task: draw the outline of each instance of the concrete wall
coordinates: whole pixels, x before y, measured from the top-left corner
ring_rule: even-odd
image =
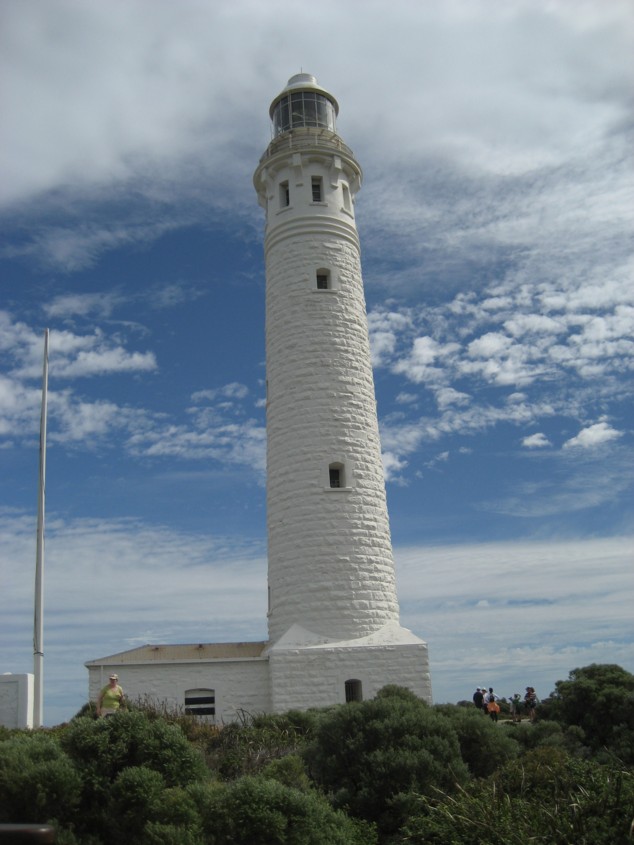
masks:
[[[374,646],[349,646],[305,648],[272,651],[269,658],[271,669],[271,687],[273,691],[272,712],[283,712],[290,709],[307,709],[311,707],[321,707],[345,702],[345,681],[354,679],[362,682],[362,700],[372,699],[384,685],[395,684],[407,688],[431,704],[431,690],[427,646],[422,642],[418,644],[397,644]]]
[[[186,689],[211,689],[215,691],[216,723],[236,721],[241,710],[253,714],[271,711],[268,662],[265,658],[252,660],[162,664],[115,664],[89,668],[89,693],[91,701],[96,702],[100,691],[108,682],[109,675],[115,671],[119,676],[119,682],[129,700],[148,699],[157,704],[164,704],[169,708],[184,712]]]
[[[34,674],[6,674],[0,676],[0,725],[9,728],[33,728],[34,693]]]

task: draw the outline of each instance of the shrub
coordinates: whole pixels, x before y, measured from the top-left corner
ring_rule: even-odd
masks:
[[[356,817],[377,823],[380,834],[389,834],[398,830],[408,813],[415,793],[429,794],[435,786],[450,791],[468,778],[467,769],[461,758],[457,736],[449,720],[434,711],[412,694],[399,694],[386,694],[371,700],[343,705],[332,711],[319,725],[315,740],[306,753],[310,774],[316,782],[332,795],[335,807],[344,808]]]
[[[270,762],[263,768],[261,773],[263,777],[275,780],[287,786],[306,791],[311,788],[311,782],[308,776],[303,759],[297,755],[288,755],[284,757]]]
[[[558,845],[626,845],[634,811],[634,777],[632,773],[573,758],[560,749],[540,748],[505,766],[488,779],[475,781],[453,795],[439,795],[435,798],[423,797],[418,808],[402,829],[405,840],[412,845],[478,845],[485,841],[503,842],[507,845],[523,845],[527,842]]]
[[[351,819],[342,812],[334,810],[323,796],[314,791],[304,792],[287,787],[273,780],[248,776],[229,784],[199,785],[189,790],[196,800],[202,820],[206,845],[231,845],[244,842],[250,845],[375,845],[376,835],[371,826]]]
[[[195,829],[191,830],[179,826],[169,825],[157,822],[148,822],[145,829],[142,845],[207,845],[208,841],[203,837],[202,833]]]
[[[191,745],[177,726],[168,724],[162,719],[150,720],[142,712],[121,712],[109,718],[96,721],[88,718],[80,718],[71,723],[62,738],[62,744],[67,753],[86,774],[101,782],[112,782],[125,767],[144,766],[161,774],[167,786],[185,785],[208,775],[201,756]]]
[[[614,664],[592,664],[586,667],[573,670],[566,681],[557,681],[555,691],[544,706],[550,718],[566,725],[575,725],[582,728],[588,745],[595,753],[605,749],[615,755],[627,764],[634,764],[634,675]]]
[[[105,840],[111,830],[111,804],[124,798],[116,784],[123,773],[140,769],[144,771],[139,775],[126,774],[123,782],[135,783],[137,778],[149,785],[161,782],[166,787],[184,786],[209,776],[201,756],[190,744],[177,726],[168,724],[162,719],[149,718],[141,712],[124,711],[105,719],[78,718],[72,721],[61,738],[62,745],[80,773],[82,781],[82,790],[78,825],[86,833],[90,832]]]
[[[454,706],[445,706],[443,710],[457,734],[461,756],[473,777],[484,777],[491,774],[501,765],[518,756],[519,747],[512,734],[473,708],[468,709]]]
[[[202,837],[200,818],[194,802],[183,788],[166,789],[164,780],[158,772],[142,766],[122,770],[110,788],[106,814],[107,822],[103,822],[99,842],[117,841],[137,845],[149,845],[171,843],[178,845],[206,845]]]
[[[162,776],[157,772],[142,766],[124,769],[117,777],[111,788],[108,812],[112,823],[112,832],[115,840],[138,842],[147,822],[155,816],[161,804],[165,783]]]
[[[17,734],[0,743],[0,821],[18,823],[45,823],[55,821],[64,822],[71,818],[74,810],[79,803],[81,791],[81,780],[72,763],[63,752],[58,742],[47,734],[38,732],[34,734]]]
[[[313,715],[303,719],[296,713],[281,715],[262,715],[245,718],[242,724],[234,723],[227,725],[216,735],[210,738],[206,746],[206,757],[209,766],[219,774],[222,779],[231,780],[247,774],[257,774],[273,761],[298,752],[306,743],[306,737],[312,730],[311,726],[316,717]]]

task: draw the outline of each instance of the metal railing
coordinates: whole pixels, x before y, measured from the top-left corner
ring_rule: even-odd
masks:
[[[330,130],[311,128],[301,128],[288,131],[273,139],[259,161],[263,162],[280,152],[299,151],[317,146],[326,146],[354,159],[354,155],[352,151],[341,139],[338,135]]]

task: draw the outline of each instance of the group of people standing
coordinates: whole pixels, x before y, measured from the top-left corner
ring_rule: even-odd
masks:
[[[499,698],[494,692],[493,688],[477,687],[473,697],[474,704],[477,708],[482,710],[489,715],[493,722],[497,722],[500,711],[500,707],[498,703]]]
[[[528,716],[530,722],[534,721],[536,716],[536,709],[538,702],[534,687],[527,687],[523,700],[518,692],[510,697],[510,706],[512,722],[521,722],[523,710]],[[500,711],[499,700],[492,687],[477,687],[473,695],[473,702],[476,708],[488,714],[492,721],[497,722]]]

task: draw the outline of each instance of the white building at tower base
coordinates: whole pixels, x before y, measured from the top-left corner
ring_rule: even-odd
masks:
[[[319,642],[315,635],[296,626],[277,643],[257,642],[176,645],[147,645],[88,662],[90,700],[95,701],[111,673],[116,672],[129,700],[149,701],[175,711],[202,715],[218,723],[233,722],[245,714],[278,713],[293,709],[303,710],[374,697],[383,686],[390,684],[404,686],[431,704],[431,687],[426,644],[408,630],[389,623],[384,629],[369,636],[347,641]]]

